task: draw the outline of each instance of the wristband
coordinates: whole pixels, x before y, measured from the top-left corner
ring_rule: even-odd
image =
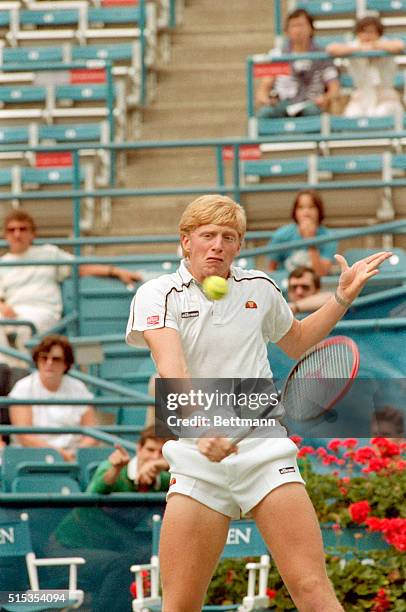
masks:
[[[347,309],[350,308],[351,304],[352,303],[344,299],[338,295],[338,291],[336,289],[334,296],[335,299],[338,304],[343,307]]]

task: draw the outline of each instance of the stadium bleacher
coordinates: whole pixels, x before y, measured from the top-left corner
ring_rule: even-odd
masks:
[[[47,193],[64,195],[70,206],[62,235],[78,238],[78,213],[82,220],[81,233],[99,235],[99,241],[71,242],[77,256],[96,253],[96,262],[115,262],[114,256],[128,251],[129,266],[143,271],[146,280],[177,269],[176,249],[161,246],[158,239],[138,240],[144,232],[141,206],[145,197],[146,216],[160,228],[160,214],[148,209],[148,197],[159,199],[162,213],[177,219],[183,198],[202,193],[209,180],[200,174],[194,153],[200,146],[210,150],[210,166],[217,175],[206,191],[234,194],[246,207],[250,230],[267,229],[255,238],[251,233],[237,265],[247,268],[261,267],[273,229],[290,217],[284,195],[309,185],[326,193],[327,224],[340,228],[358,225],[362,230],[341,238],[340,248],[350,263],[381,246],[394,250],[382,273],[356,301],[333,333],[345,333],[356,339],[361,351],[361,376],[385,379],[404,377],[404,342],[406,330],[406,260],[404,234],[406,173],[406,116],[348,118],[324,113],[320,116],[256,120],[253,107],[253,81],[248,79],[249,139],[178,140],[182,149],[190,152],[186,164],[179,163],[174,187],[160,184],[161,167],[170,166],[176,143],[167,141],[159,152],[160,142],[133,142],[155,112],[160,113],[159,70],[170,57],[170,34],[176,24],[174,6],[181,13],[183,4],[174,0],[58,0],[7,0],[0,3],[0,196],[2,216],[13,206],[38,212],[40,233],[51,242],[56,238],[50,220],[60,202],[47,202]],[[0,448],[0,519],[19,519],[20,511],[29,511],[34,548],[42,556],[57,543],[59,527],[71,518],[78,522],[70,533],[91,535],[100,515],[106,520],[97,547],[75,549],[91,569],[97,555],[109,559],[108,539],[126,564],[121,583],[117,572],[105,580],[107,586],[128,593],[129,564],[124,556],[131,549],[131,564],[149,561],[153,513],[164,510],[163,493],[95,495],[84,493],[92,474],[120,440],[131,453],[136,437],[145,424],[148,382],[156,370],[148,349],[125,346],[123,335],[135,289],[111,278],[73,277],[63,281],[63,318],[58,331],[67,334],[75,347],[96,345],[97,358],[85,360],[76,374],[94,386],[100,426],[94,430],[102,446],[78,449],[75,463],[65,463],[54,449]],[[406,2],[341,0],[332,2],[308,0],[279,3],[279,9],[307,8],[316,18],[317,42],[322,47],[333,41],[350,39],[350,31],[361,9],[381,11],[390,36],[404,36]],[[104,567],[83,586],[84,612],[94,610],[101,585],[94,586]],[[133,242],[108,243],[116,228],[113,224],[115,203],[125,219],[117,233],[130,233],[139,221]],[[293,363],[273,345],[268,355],[279,380],[283,378]],[[28,587],[14,567],[0,561],[0,569],[15,589]],[[397,89],[405,92],[404,56],[398,58]],[[157,169],[144,176],[140,160],[149,156]],[[271,60],[268,56],[250,56],[250,70]],[[278,270],[273,278],[285,289],[286,272]],[[380,232],[368,234],[380,221],[394,221]],[[179,179],[183,170],[191,170],[192,185]],[[341,61],[343,89],[352,87]],[[334,287],[337,276],[322,278],[325,288]],[[188,70],[201,69],[192,53]],[[194,39],[199,24],[195,24],[188,36]],[[54,71],[44,71],[44,64],[53,62]],[[46,575],[44,588],[55,585]],[[179,103],[178,116],[188,115]],[[281,46],[282,34],[277,32],[276,42]],[[108,398],[108,403],[97,405],[97,400]],[[87,512],[91,522],[82,523]],[[313,434],[324,437],[322,428]],[[115,556],[110,565],[120,565]],[[384,543],[376,536],[377,548]],[[172,207],[170,197],[179,199]],[[80,567],[78,589],[82,588]],[[180,102],[186,89],[179,90]],[[134,253],[143,255],[141,264]],[[330,528],[326,541],[334,535]]]

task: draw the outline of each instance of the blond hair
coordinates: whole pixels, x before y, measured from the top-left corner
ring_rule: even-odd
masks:
[[[214,195],[205,195],[196,199],[188,205],[184,211],[180,220],[179,227],[180,236],[189,235],[199,227],[203,225],[211,224],[228,226],[237,231],[241,243],[246,230],[246,217],[244,209],[230,198],[226,196],[216,194]]]

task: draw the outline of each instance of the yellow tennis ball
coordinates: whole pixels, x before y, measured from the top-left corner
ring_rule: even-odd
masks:
[[[210,299],[214,300],[218,300],[223,298],[227,295],[228,291],[228,285],[227,280],[222,277],[217,276],[213,275],[205,278],[202,285],[204,293]]]

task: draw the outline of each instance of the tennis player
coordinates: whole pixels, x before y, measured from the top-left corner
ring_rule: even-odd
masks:
[[[267,356],[267,342],[274,342],[292,358],[298,358],[330,332],[368,280],[378,273],[378,267],[391,253],[380,252],[359,261],[350,267],[341,255],[335,256],[342,269],[337,291],[322,308],[300,321],[296,320],[276,284],[263,271],[242,269],[231,266],[240,250],[246,228],[246,218],[242,207],[223,195],[201,196],[186,207],[180,222],[180,239],[185,258],[175,273],[151,280],[140,287],[133,300],[126,336],[128,344],[142,345],[142,337],[150,348],[160,378],[273,378]],[[334,612],[342,610],[326,574],[322,538],[315,512],[306,491],[296,463],[296,447],[281,427],[281,435],[272,439],[246,438],[236,447],[228,438],[202,437],[197,441],[185,438],[165,443],[163,452],[171,468],[172,479],[163,523],[160,548],[164,612],[197,612],[201,610],[207,588],[225,543],[230,519],[239,518],[240,512],[252,514],[270,550],[280,573],[298,609],[302,612]],[[229,291],[224,300],[210,301],[202,291],[201,282],[211,274],[227,278]]]

